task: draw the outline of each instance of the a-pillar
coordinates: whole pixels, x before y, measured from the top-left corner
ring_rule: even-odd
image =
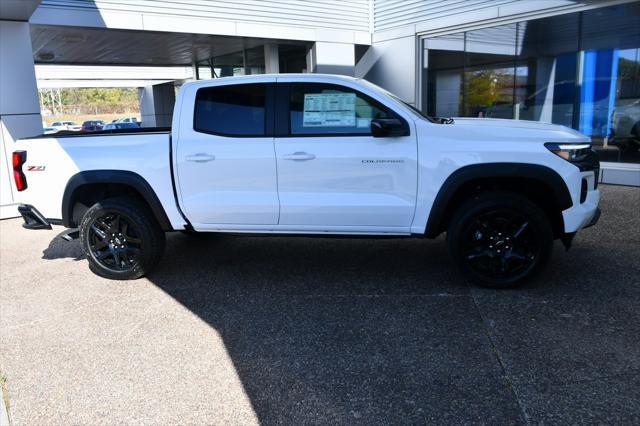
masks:
[[[167,127],[171,126],[172,119],[175,100],[175,90],[173,82],[160,84],[143,87],[139,91],[139,99],[142,127]]]
[[[320,42],[315,42],[307,55],[307,71],[315,73],[338,74],[352,76],[354,75],[355,65],[355,49],[354,44],[346,43]]]
[[[4,218],[17,216],[17,204],[19,196],[14,184],[11,159],[15,141],[20,138],[33,136],[42,134],[42,119],[40,113],[29,25],[27,21],[0,20],[0,199],[0,218]]]

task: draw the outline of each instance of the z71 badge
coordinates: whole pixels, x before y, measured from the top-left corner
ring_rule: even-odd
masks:
[[[47,166],[28,166],[27,169],[27,171],[45,171],[45,167]]]

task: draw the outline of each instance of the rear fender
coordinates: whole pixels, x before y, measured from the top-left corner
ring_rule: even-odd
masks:
[[[136,173],[130,171],[114,170],[94,170],[80,172],[71,177],[68,182],[65,189],[62,202],[62,224],[66,227],[75,227],[79,224],[74,223],[73,212],[79,189],[88,184],[118,184],[128,186],[137,192],[148,205],[163,230],[168,231],[172,230],[171,224],[162,205],[154,191],[147,181],[141,176]]]

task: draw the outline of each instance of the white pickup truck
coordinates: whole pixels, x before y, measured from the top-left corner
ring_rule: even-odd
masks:
[[[19,141],[13,154],[14,179],[23,204],[19,208],[27,228],[50,228],[53,223],[76,229],[92,272],[113,279],[135,279],[147,274],[162,258],[166,231],[420,237],[434,238],[446,231],[449,253],[464,275],[483,285],[498,287],[513,286],[536,273],[549,257],[554,239],[561,239],[567,248],[577,230],[594,224],[599,217],[598,160],[587,137],[566,127],[535,122],[509,120],[427,117],[385,90],[363,80],[338,76],[312,74],[288,75],[284,74],[224,78],[186,83],[178,94],[171,129],[134,129],[36,137]]]

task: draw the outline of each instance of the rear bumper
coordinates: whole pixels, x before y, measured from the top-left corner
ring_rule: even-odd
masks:
[[[18,206],[18,211],[24,220],[23,227],[27,229],[52,229],[51,223],[33,206],[28,204],[22,204]]]

